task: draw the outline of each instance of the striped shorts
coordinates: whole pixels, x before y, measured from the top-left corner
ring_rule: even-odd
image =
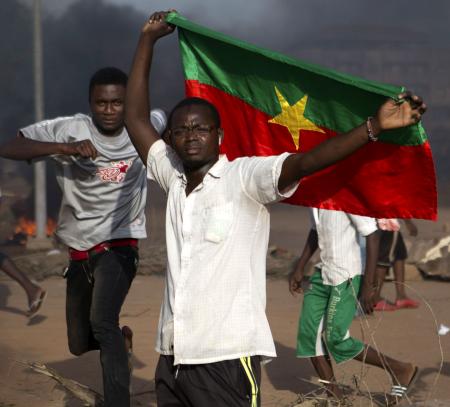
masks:
[[[199,407],[227,407],[232,406],[241,407],[260,407],[260,394],[259,389],[261,378],[260,356],[255,356],[204,364],[188,365],[175,365],[173,356],[161,354],[155,374],[155,384],[158,407],[194,406]]]
[[[356,276],[337,286],[324,285],[321,274],[320,269],[316,269],[310,280],[312,286],[305,293],[299,324],[297,340],[297,357],[311,357],[327,355],[331,355],[337,364],[352,359],[365,349],[362,342],[350,336],[349,329],[355,314],[359,289],[362,276]]]

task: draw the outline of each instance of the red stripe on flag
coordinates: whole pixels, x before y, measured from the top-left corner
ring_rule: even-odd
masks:
[[[287,202],[292,204],[338,210],[380,218],[409,218],[436,219],[437,195],[434,181],[435,173],[429,142],[419,146],[404,146],[387,143],[377,142],[368,144],[346,159],[324,170],[303,179],[298,190]],[[242,100],[211,86],[189,80],[185,82],[187,95],[204,98],[214,104],[219,111],[224,131],[222,150],[231,160],[241,156],[259,156],[276,155],[285,152],[296,152],[296,148],[288,129],[276,124],[267,123],[271,117],[251,106]],[[301,130],[299,152],[305,152],[336,133],[325,128],[326,134]]]

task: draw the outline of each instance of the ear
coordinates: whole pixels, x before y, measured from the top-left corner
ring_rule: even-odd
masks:
[[[219,127],[218,132],[219,145],[221,145],[223,140],[224,134],[223,130],[224,129],[220,128]]]

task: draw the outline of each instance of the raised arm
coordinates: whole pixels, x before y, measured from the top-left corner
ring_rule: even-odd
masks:
[[[294,154],[290,156],[284,161],[277,188],[281,191],[287,188],[304,177],[327,167],[345,158],[370,141],[368,132],[371,132],[373,137],[377,137],[382,131],[408,126],[418,122],[426,110],[426,106],[420,97],[406,93],[399,95],[399,100],[395,101],[391,99],[382,104],[374,118],[346,133],[329,139],[307,153],[301,154]]]
[[[289,276],[289,290],[292,295],[303,292],[301,285],[304,275],[304,269],[307,263],[316,251],[318,247],[318,237],[316,229],[311,229],[299,260],[296,267],[293,271]]]
[[[125,123],[132,142],[136,149],[143,163],[146,164],[147,160],[148,152],[152,144],[160,138],[159,135],[151,123],[150,116],[149,77],[153,54],[153,49],[156,42],[159,38],[173,32],[175,27],[164,22],[168,12],[157,12],[152,15],[142,28],[129,77],[127,88],[125,106]]]
[[[0,144],[0,157],[16,160],[31,160],[37,158],[53,155],[78,155],[95,159],[97,155],[97,151],[91,142],[87,140],[69,143],[47,142],[33,140],[26,138],[19,132],[18,136]]]

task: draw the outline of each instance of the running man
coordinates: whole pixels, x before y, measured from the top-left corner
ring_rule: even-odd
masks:
[[[66,273],[67,286],[66,314],[69,349],[75,356],[99,348],[103,374],[105,407],[126,407],[130,405],[130,372],[127,355],[132,346],[132,331],[127,327],[119,328],[119,314],[136,272],[138,261],[138,240],[146,237],[145,218],[144,212],[147,190],[145,169],[124,128],[124,105],[127,80],[127,75],[118,68],[102,68],[92,76],[89,86],[89,101],[91,116],[81,114],[40,122],[19,130],[18,137],[0,146],[0,156],[18,160],[29,160],[50,157],[57,161],[57,179],[63,194],[56,235],[69,249],[70,264]],[[152,111],[152,122],[162,133],[166,117],[161,110]]]

